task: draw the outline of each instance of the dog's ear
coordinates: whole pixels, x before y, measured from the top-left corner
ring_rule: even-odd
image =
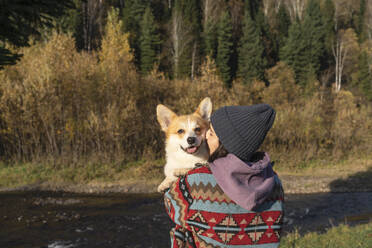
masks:
[[[160,103],[157,107],[157,119],[163,131],[166,132],[170,124],[172,119],[177,116],[175,113],[165,106],[161,104]]]
[[[210,118],[212,111],[212,103],[210,98],[208,97],[207,97],[202,100],[197,109],[195,112],[195,113],[199,115],[204,119],[208,121],[210,120]]]

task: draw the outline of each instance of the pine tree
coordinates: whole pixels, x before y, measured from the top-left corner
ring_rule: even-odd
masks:
[[[261,42],[264,48],[264,55],[262,55],[266,57],[268,66],[274,66],[276,63],[278,59],[278,49],[275,42],[274,34],[272,33],[269,25],[262,9],[261,9],[257,12],[255,21],[258,33],[261,40]]]
[[[323,23],[320,9],[320,5],[318,0],[309,0],[305,13],[303,24],[303,40],[306,44],[306,49],[305,53],[306,59],[308,63],[309,68],[311,67],[317,76],[321,68],[325,49],[325,28]]]
[[[56,22],[55,26],[59,33],[60,32],[69,33],[73,33],[75,37],[80,20],[81,10],[81,1],[79,0],[73,0],[75,7],[75,8],[68,9],[65,14],[57,18],[56,17]]]
[[[217,44],[217,26],[219,18],[226,6],[225,0],[200,0],[202,13],[201,14],[202,38],[201,42],[203,46],[202,48],[204,56],[208,56],[214,60],[216,56]]]
[[[281,60],[285,62],[290,66],[291,66],[295,73],[295,78],[297,83],[303,82],[304,76],[306,73],[306,69],[309,65],[307,63],[306,56],[305,58],[306,45],[303,39],[303,34],[301,25],[297,19],[295,22],[293,22],[289,29],[288,37],[285,42],[284,46],[280,52],[280,56]]]
[[[217,46],[217,32],[216,27],[212,22],[208,22],[205,27],[203,38],[204,38],[204,47],[205,53],[206,55],[212,57],[210,58],[215,58],[216,54]]]
[[[216,64],[223,82],[224,82],[227,87],[231,87],[232,78],[231,67],[231,57],[233,52],[232,31],[232,27],[231,18],[229,12],[225,11],[222,16],[218,24],[218,38],[217,36],[218,43],[216,60]]]
[[[358,67],[359,69],[357,75],[357,82],[361,90],[368,100],[372,101],[372,76],[371,72],[369,68],[368,57],[368,55],[364,50],[359,57]]]
[[[139,40],[140,44],[139,43],[140,53],[140,70],[142,74],[145,74],[152,70],[155,63],[157,59],[157,55],[159,51],[160,41],[159,32],[153,15],[149,6],[148,6],[145,11],[143,18],[140,25],[141,29],[141,35]]]
[[[125,7],[123,10],[122,19],[123,17],[123,31],[131,34],[129,37],[129,42],[134,54],[134,64],[138,67],[140,67],[140,55],[139,40],[141,28],[140,25],[147,6],[148,6],[148,2],[144,0],[129,0],[125,2]]]
[[[145,12],[146,8],[148,5],[147,1],[143,0],[128,0],[126,1],[125,2],[125,7],[123,10],[123,17],[124,31],[127,32],[131,32],[136,31],[138,34],[140,26],[140,23]]]
[[[264,80],[264,73],[267,63],[265,55],[264,47],[258,31],[255,24],[251,18],[249,13],[244,14],[243,31],[243,36],[240,41],[239,52],[238,75],[241,79],[242,78],[244,83],[250,83],[253,79]]]
[[[335,6],[332,0],[326,0],[321,11],[322,11],[322,15],[324,27],[324,31],[326,35],[325,38],[325,56],[324,62],[326,66],[328,66],[334,62],[332,52],[332,48],[335,37],[335,27],[334,29],[335,24],[334,20],[335,12]]]
[[[276,29],[278,33],[277,37],[277,41],[279,48],[279,49],[283,47],[285,43],[285,41],[288,36],[288,31],[291,24],[291,22],[289,14],[284,4],[281,4],[278,11],[276,18],[277,18],[277,25]]]
[[[72,0],[61,1],[55,0],[38,0],[29,2],[21,1],[0,1],[0,24],[0,43],[5,42],[8,42],[15,46],[27,46],[31,34],[36,35],[40,35],[39,28],[42,27],[51,27],[53,23],[53,18],[63,16],[68,9],[75,7]],[[21,55],[14,54],[9,50],[0,44],[0,66],[8,64],[14,64]]]
[[[360,0],[360,7],[359,12],[357,16],[356,25],[356,32],[358,36],[360,44],[361,43],[366,39],[364,20],[367,7],[366,4],[366,0]]]
[[[325,49],[325,28],[323,23],[318,0],[309,0],[307,7],[305,11],[304,20],[302,24],[297,21],[291,25],[286,43],[281,52],[281,58],[289,65],[290,65],[295,72],[296,82],[305,86],[309,78],[313,77],[318,75],[321,68]]]
[[[244,8],[245,8],[244,12],[249,14],[252,19],[252,20],[256,20],[255,19],[261,5],[261,0],[244,0],[245,4]]]

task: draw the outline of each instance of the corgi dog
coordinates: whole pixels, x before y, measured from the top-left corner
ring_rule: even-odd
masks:
[[[209,155],[209,151],[206,140],[206,133],[209,128],[209,121],[212,110],[212,104],[210,98],[208,97],[203,99],[194,113],[187,115],[178,115],[164,105],[160,104],[157,107],[157,119],[166,137],[165,147],[166,155],[166,164],[164,168],[165,180],[158,186],[158,192],[164,192],[176,180],[178,176],[184,175],[198,163],[205,163],[208,159]]]

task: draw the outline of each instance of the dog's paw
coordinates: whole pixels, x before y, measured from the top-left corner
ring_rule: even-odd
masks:
[[[165,187],[165,186],[161,184],[161,185],[158,186],[157,191],[157,192],[161,193],[165,193],[166,189],[167,191],[167,187]]]
[[[178,169],[174,169],[173,174],[174,176],[178,177],[186,175],[191,169],[189,168],[176,168]]]
[[[157,190],[159,193],[163,193],[172,185],[173,181],[166,178],[158,187]]]

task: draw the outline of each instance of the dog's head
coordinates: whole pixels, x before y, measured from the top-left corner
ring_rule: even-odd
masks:
[[[200,147],[205,140],[205,134],[209,127],[209,120],[211,115],[212,109],[212,105],[211,101],[208,96],[207,98],[203,99],[194,113],[187,115],[182,115],[178,116],[175,113],[165,106],[160,104],[157,107],[157,119],[162,129],[166,133],[167,144],[171,144],[176,149],[180,149],[184,152],[188,154],[194,154],[198,153]]]

